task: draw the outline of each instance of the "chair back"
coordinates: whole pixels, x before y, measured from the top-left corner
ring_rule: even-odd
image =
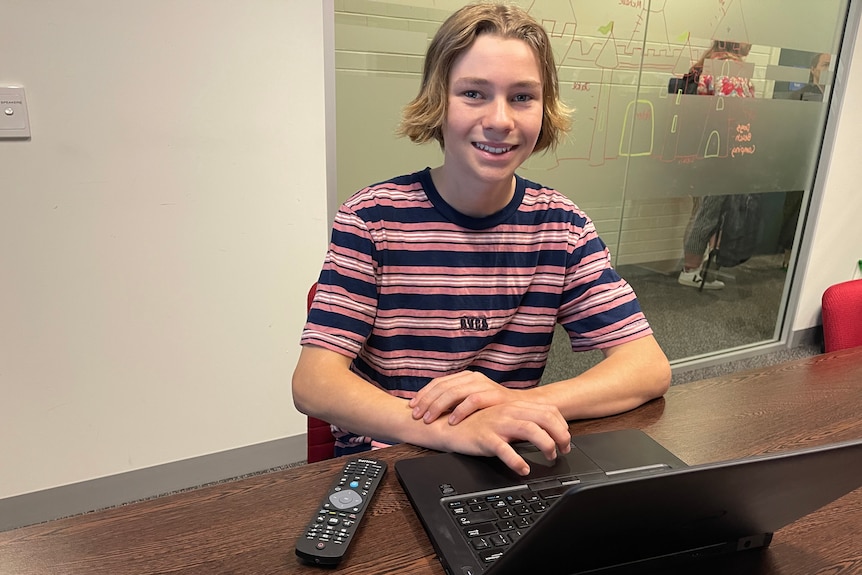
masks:
[[[829,352],[854,347],[862,345],[862,279],[856,279],[832,285],[824,291],[822,298],[822,319],[824,338],[824,351]]]
[[[334,446],[335,440],[329,423],[325,421],[311,416],[307,416],[307,462],[310,463],[326,460],[334,457]],[[307,310],[310,310],[317,287],[317,283],[313,283],[307,294]]]

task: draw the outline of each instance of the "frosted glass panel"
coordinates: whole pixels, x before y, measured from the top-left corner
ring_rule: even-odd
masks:
[[[769,328],[731,334],[720,344],[709,342],[669,352],[673,360],[776,339],[783,306],[786,262],[791,262],[796,229],[805,217],[830,98],[832,74],[849,6],[847,0],[524,0],[517,3],[542,22],[553,41],[563,99],[575,110],[573,131],[556,151],[533,156],[518,173],[562,192],[587,211],[610,249],[617,268],[629,275],[644,302],[643,292],[663,283],[666,290],[685,290],[675,282],[683,261],[683,241],[701,197],[731,194],[759,194],[764,212],[757,254],[752,263],[715,272],[728,289],[699,297],[733,299],[751,292],[769,301],[757,313],[766,314]],[[419,146],[393,136],[403,107],[418,91],[424,51],[437,28],[450,13],[467,2],[451,0],[335,0],[338,201],[370,183],[440,163],[442,156],[436,143]],[[748,53],[737,61],[706,59],[702,74],[750,78],[755,96],[743,98],[669,93],[669,81],[688,72],[716,40],[750,46]],[[761,284],[745,266],[776,270],[781,275]],[[681,323],[693,310],[680,305],[661,314],[679,313]],[[821,53],[824,60],[816,82],[809,68]]]

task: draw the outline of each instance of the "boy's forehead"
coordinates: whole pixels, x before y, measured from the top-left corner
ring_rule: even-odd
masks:
[[[495,34],[480,34],[456,57],[450,60],[448,74],[450,78],[457,67],[468,57],[477,58],[490,61],[496,60],[506,62],[511,61],[512,51],[501,50],[505,45],[525,48],[528,53],[532,55],[532,60],[535,64],[536,70],[540,77],[542,76],[541,58],[534,47],[524,39],[513,37],[506,37]]]

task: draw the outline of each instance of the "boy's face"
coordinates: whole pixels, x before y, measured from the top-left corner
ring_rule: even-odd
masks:
[[[538,59],[531,47],[525,41],[484,34],[477,37],[472,46],[455,60],[449,76],[447,116],[442,127],[444,142],[444,167],[452,181],[510,185],[513,173],[532,153],[540,133],[543,116],[542,78]]]

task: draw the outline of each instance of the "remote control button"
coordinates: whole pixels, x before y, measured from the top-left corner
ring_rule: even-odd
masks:
[[[361,504],[363,500],[361,496],[353,490],[344,490],[337,493],[333,493],[329,498],[332,505],[339,509],[345,509],[357,507]]]

